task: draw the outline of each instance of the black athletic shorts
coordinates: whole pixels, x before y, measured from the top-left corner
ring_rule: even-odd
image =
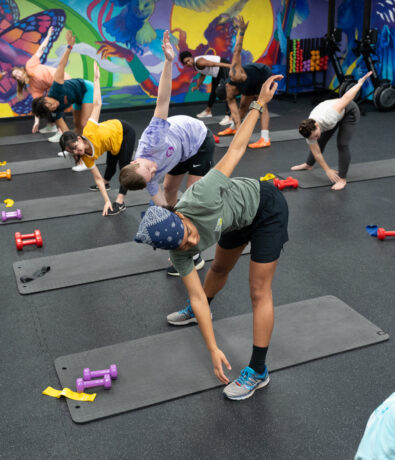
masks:
[[[196,154],[189,158],[187,161],[181,162],[174,167],[168,174],[173,175],[179,175],[187,173],[197,176],[203,176],[211,169],[213,162],[213,158],[215,147],[215,142],[214,137],[212,132],[208,129],[206,136],[203,142],[199,148]]]
[[[251,225],[244,228],[228,232],[221,235],[218,245],[224,249],[233,249],[249,242],[251,243],[251,260],[258,263],[267,263],[272,262],[278,259],[284,244],[288,241],[288,234],[287,230],[288,220],[288,206],[282,192],[280,191],[270,183],[266,181],[260,183],[260,202],[257,213]]]

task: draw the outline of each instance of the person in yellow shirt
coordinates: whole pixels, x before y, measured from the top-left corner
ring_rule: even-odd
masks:
[[[72,131],[66,131],[60,138],[61,149],[72,155],[77,165],[82,160],[88,169],[92,172],[95,182],[90,188],[91,191],[100,191],[105,203],[102,212],[103,216],[116,215],[126,210],[124,199],[128,189],[120,185],[118,196],[112,204],[107,192],[110,188],[109,182],[114,175],[119,162],[119,170],[130,163],[133,154],[135,142],[135,129],[125,121],[114,119],[99,123],[99,119],[101,108],[100,73],[96,62],[94,62],[94,90],[92,114],[84,128],[81,136]],[[98,158],[107,151],[106,169],[103,177],[95,163]]]

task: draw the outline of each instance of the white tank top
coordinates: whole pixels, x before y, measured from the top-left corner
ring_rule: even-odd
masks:
[[[202,55],[204,56],[199,56],[194,58],[194,66],[197,71],[202,74],[205,75],[211,76],[215,78],[218,76],[219,71],[219,67],[205,67],[202,69],[197,68],[197,64],[196,63],[198,59],[203,58],[207,60],[212,62],[219,63],[221,59],[220,56],[210,55]]]

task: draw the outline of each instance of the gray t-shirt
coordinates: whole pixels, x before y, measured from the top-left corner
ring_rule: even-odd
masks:
[[[201,179],[188,188],[176,206],[176,210],[180,212],[190,219],[196,227],[200,236],[200,241],[196,246],[187,251],[171,250],[170,255],[171,261],[181,277],[187,276],[194,268],[193,259],[194,255],[215,244],[223,233],[233,230],[243,228],[251,224],[256,215],[260,201],[260,184],[256,179],[244,178],[229,178],[216,169],[212,169]]]
[[[138,144],[135,159],[144,158],[156,162],[157,166],[157,170],[155,175],[147,185],[147,190],[152,197],[157,194],[159,187],[159,182],[163,179],[165,175],[181,162],[186,161],[197,153],[207,134],[207,128],[203,122],[188,116],[180,115],[169,117],[167,120],[155,117],[152,118],[150,123],[144,131]]]
[[[322,132],[328,131],[334,128],[339,121],[344,117],[345,112],[344,110],[340,113],[333,108],[333,105],[335,101],[334,99],[330,99],[322,102],[316,106],[310,114],[308,118],[315,120],[319,125]],[[317,140],[312,140],[306,139],[307,144],[313,144],[317,143]]]

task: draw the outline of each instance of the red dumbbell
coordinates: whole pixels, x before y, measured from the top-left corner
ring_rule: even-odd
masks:
[[[383,240],[388,236],[395,236],[395,231],[387,231],[383,228],[378,228],[377,233],[377,238],[381,240]]]
[[[282,190],[286,187],[290,187],[297,188],[298,186],[298,180],[294,178],[290,177],[285,178],[287,179],[281,180],[280,180],[277,178],[274,179],[273,182],[274,185],[281,190]]]
[[[11,178],[11,171],[12,170],[8,169],[5,171],[0,172],[0,178],[7,178],[9,181]]]
[[[16,246],[18,250],[22,250],[24,246],[36,244],[38,248],[43,246],[43,242],[40,230],[35,230],[34,233],[21,235],[20,231],[15,233],[15,238]]]

